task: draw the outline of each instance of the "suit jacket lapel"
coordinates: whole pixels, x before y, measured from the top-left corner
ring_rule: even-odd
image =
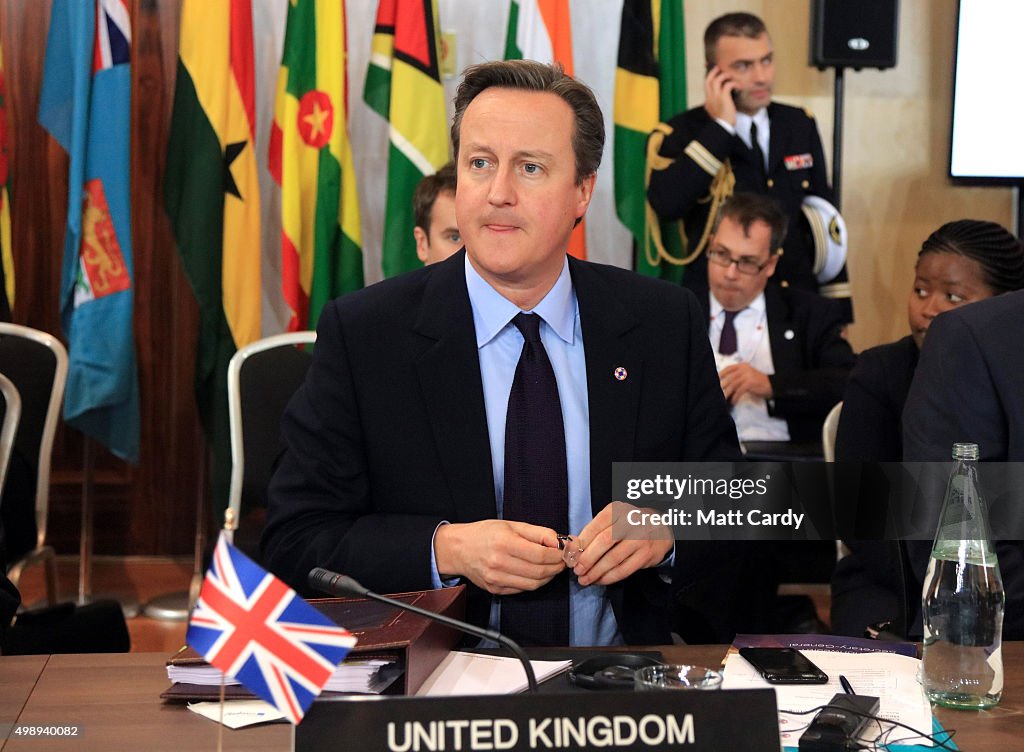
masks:
[[[465,252],[460,252],[447,261],[439,264],[427,283],[422,299],[422,308],[412,329],[433,341],[415,361],[425,409],[429,417],[438,454],[457,512],[457,521],[464,522],[493,518],[496,514],[492,468],[483,394],[471,306],[465,282],[463,259]]]
[[[609,482],[611,462],[634,460],[639,398],[643,381],[643,360],[630,343],[630,334],[641,322],[619,302],[616,291],[593,268],[570,257],[570,269],[579,306],[586,361],[590,429],[592,510],[596,514],[612,500]]]

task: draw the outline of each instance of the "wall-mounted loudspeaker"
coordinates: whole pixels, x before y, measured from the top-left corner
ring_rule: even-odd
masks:
[[[810,52],[810,64],[822,69],[826,67],[877,68],[882,69],[895,67],[897,60],[898,34],[898,0],[812,0]]]

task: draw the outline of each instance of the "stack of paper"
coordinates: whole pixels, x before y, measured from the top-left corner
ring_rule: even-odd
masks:
[[[324,687],[324,691],[340,692],[379,693],[390,683],[391,677],[382,676],[382,670],[395,662],[385,659],[349,659],[338,665],[333,674]],[[168,679],[173,683],[183,683],[202,686],[218,686],[223,682],[227,686],[240,684],[236,679],[225,677],[222,672],[208,664],[199,665],[167,665]]]

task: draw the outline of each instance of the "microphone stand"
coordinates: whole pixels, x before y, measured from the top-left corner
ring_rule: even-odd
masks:
[[[506,648],[521,662],[527,679],[529,691],[534,693],[538,691],[537,681],[531,664],[525,653],[519,645],[509,638],[493,630],[486,629],[385,596],[372,592],[350,577],[318,567],[310,571],[308,578],[309,585],[316,590],[333,595],[345,595],[363,597],[416,614],[474,636],[494,641]]]

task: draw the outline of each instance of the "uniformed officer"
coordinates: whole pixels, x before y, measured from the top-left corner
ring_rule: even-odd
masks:
[[[663,220],[681,220],[687,242],[684,262],[689,264],[683,283],[695,290],[707,289],[705,247],[720,204],[736,190],[768,194],[778,202],[789,220],[787,238],[773,282],[842,299],[845,320],[852,320],[845,264],[825,263],[823,248],[815,248],[815,235],[802,204],[811,196],[831,203],[832,199],[821,142],[814,118],[807,111],[772,101],[774,54],[772,42],[762,19],[747,13],[732,13],[717,18],[707,28],[704,39],[707,67],[704,104],[673,117],[667,124],[660,124],[653,134],[648,149],[651,170],[648,194],[649,203]]]

